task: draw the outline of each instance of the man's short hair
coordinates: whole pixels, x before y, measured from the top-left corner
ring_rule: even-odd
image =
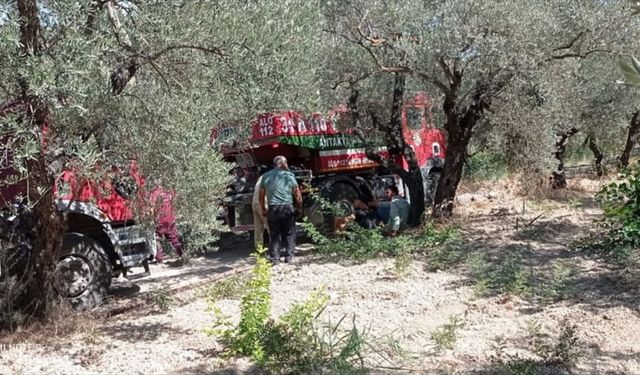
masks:
[[[279,155],[273,159],[273,162],[274,166],[279,168],[282,167],[287,164],[287,160],[285,156]]]
[[[394,195],[398,195],[399,193],[398,187],[395,185],[390,185],[385,188],[391,190]]]

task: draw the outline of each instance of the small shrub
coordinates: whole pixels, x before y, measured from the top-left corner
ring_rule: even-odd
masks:
[[[515,254],[508,254],[502,262],[498,264],[490,264],[483,255],[478,253],[470,255],[467,259],[467,265],[472,280],[474,280],[476,292],[480,295],[485,295],[491,292],[496,293],[505,293],[517,295],[528,295],[531,291],[531,279],[522,262],[522,257]]]
[[[248,282],[246,292],[242,298],[240,320],[236,328],[223,332],[223,337],[225,342],[228,346],[228,354],[234,356],[249,357],[259,363],[264,362],[264,349],[261,343],[261,338],[265,325],[270,317],[271,304],[270,285],[271,285],[270,278],[271,266],[264,254],[265,250],[261,248],[257,250],[256,263],[253,268],[251,277]]]
[[[303,229],[306,234],[311,240],[313,242],[319,245],[325,245],[329,240],[329,238],[320,232],[317,227],[310,222],[307,216],[305,216],[301,225]]]
[[[496,368],[493,373],[497,375],[542,375],[546,372],[543,371],[544,366],[537,361],[530,359],[524,359],[516,356],[504,362],[498,363]]]
[[[575,265],[567,262],[559,261],[553,261],[552,266],[551,275],[546,279],[547,281],[543,283],[540,293],[544,300],[550,302],[558,301],[566,298],[573,293],[572,284],[577,272]]]
[[[394,259],[394,272],[397,278],[402,278],[406,277],[409,272],[412,262],[412,257],[410,252],[406,250],[400,252]]]
[[[458,228],[451,226],[438,230],[433,224],[429,223],[425,227],[420,236],[419,244],[425,253],[430,268],[435,271],[440,270],[446,270],[459,263],[463,259],[463,255],[461,251],[462,239]]]
[[[496,153],[479,152],[469,158],[464,170],[464,177],[473,180],[480,181],[491,180],[493,181],[501,178],[505,176],[507,172],[507,162],[504,155]]]
[[[354,374],[364,371],[362,356],[366,341],[361,331],[355,325],[345,334],[340,329],[341,320],[336,326],[319,326],[316,321],[328,302],[328,298],[323,290],[312,294],[307,301],[295,305],[278,320],[270,318],[271,299],[270,288],[270,264],[263,255],[265,250],[259,248],[256,262],[241,302],[240,322],[236,326],[232,326],[217,307],[209,301],[216,317],[215,325],[206,331],[210,334],[219,336],[226,347],[225,353],[226,357],[249,357],[260,367],[270,373],[277,374]]]
[[[634,167],[623,174],[624,181],[620,182],[615,182],[605,186],[596,195],[596,199],[601,203],[604,213],[604,218],[598,224],[607,231],[607,238],[594,247],[618,265],[626,266],[637,262],[637,250],[640,246],[640,190],[640,165]]]
[[[246,288],[248,281],[248,277],[244,274],[238,274],[218,280],[203,290],[203,297],[213,302],[222,299],[237,299],[241,298]]]
[[[578,340],[577,335],[577,327],[567,319],[563,319],[560,323],[560,332],[557,338],[551,338],[542,333],[542,328],[540,323],[536,322],[529,323],[528,328],[530,337],[529,344],[533,352],[541,358],[546,365],[560,365],[566,368],[570,368],[579,356]]]
[[[491,266],[484,255],[480,253],[471,253],[466,260],[466,267],[474,284],[475,293],[481,296],[487,295],[492,287],[491,278]]]
[[[462,321],[459,317],[455,316],[449,316],[449,323],[445,324],[431,333],[431,340],[435,342],[437,350],[449,349],[453,349],[458,337],[458,331],[463,325]]]
[[[518,295],[527,295],[530,291],[530,275],[524,268],[521,257],[517,255],[509,255],[494,274],[493,287],[502,293],[508,293]]]
[[[506,375],[531,375],[554,374],[562,374],[572,367],[579,353],[576,327],[567,320],[560,322],[561,332],[557,338],[552,338],[542,333],[540,324],[536,322],[530,323],[528,327],[529,334],[528,347],[540,359],[524,358],[518,355],[506,355],[505,350],[508,342],[502,337],[497,337],[494,346],[495,353],[491,359],[493,366],[491,374]]]
[[[155,306],[162,311],[167,311],[172,301],[172,296],[171,298],[170,290],[166,287],[156,287],[150,291],[147,297],[148,302]]]

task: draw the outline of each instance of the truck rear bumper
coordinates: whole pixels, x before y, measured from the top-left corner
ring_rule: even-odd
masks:
[[[152,260],[155,256],[157,252],[156,238],[155,233],[152,229],[142,225],[127,225],[129,226],[114,227],[113,230],[115,233],[121,253],[121,260],[123,267],[129,267],[136,266],[146,260]]]

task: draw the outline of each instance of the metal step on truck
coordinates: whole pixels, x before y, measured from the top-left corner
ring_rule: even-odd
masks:
[[[341,131],[337,124],[344,109],[335,111],[325,117],[317,113],[307,116],[300,112],[289,111],[262,113],[249,124],[223,124],[212,129],[211,142],[215,150],[220,152],[225,161],[235,163],[232,180],[223,199],[219,216],[233,231],[248,231],[253,229],[252,199],[254,186],[260,174],[264,172],[264,166],[270,166],[275,155],[284,155],[288,159],[290,168],[300,184],[311,188],[303,191],[304,215],[317,227],[328,233],[334,226],[335,217],[327,214],[319,200],[310,191],[341,208],[344,213],[353,213],[355,199],[365,202],[385,200],[384,191],[388,185],[397,185],[401,193],[407,190],[399,176],[391,174],[366,156],[364,145],[358,137],[347,130]],[[405,140],[414,150],[423,175],[425,194],[425,200],[429,202],[433,199],[444,161],[446,149],[444,133],[435,126],[431,110],[431,99],[424,93],[419,93],[402,106],[402,129]],[[391,155],[392,161],[407,170],[409,163],[400,155]],[[389,158],[389,152],[383,144],[376,150],[382,157]]]

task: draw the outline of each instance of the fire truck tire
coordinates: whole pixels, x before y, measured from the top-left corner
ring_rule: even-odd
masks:
[[[431,172],[426,176],[425,203],[425,207],[428,209],[432,207],[434,202],[437,189],[440,179],[441,175],[441,171],[436,170]]]
[[[331,203],[339,208],[344,216],[351,214],[355,212],[353,203],[357,199],[361,199],[357,189],[350,184],[343,182],[336,182],[329,187],[326,193],[326,197],[329,201]],[[335,232],[336,220],[337,216],[332,213],[324,214],[324,226],[323,231],[331,234]]]
[[[64,235],[62,254],[59,258],[54,273],[54,287],[59,296],[67,300],[74,309],[81,311],[92,309],[100,305],[111,284],[112,268],[108,254],[100,244],[92,238],[84,234],[71,232]]]

